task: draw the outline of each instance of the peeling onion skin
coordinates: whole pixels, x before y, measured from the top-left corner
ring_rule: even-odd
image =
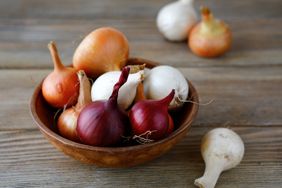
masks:
[[[197,55],[201,57],[211,58],[220,56],[227,52],[231,48],[232,40],[232,35],[231,31],[228,26],[222,21],[215,19],[212,14],[209,10],[208,8],[202,8],[202,21],[195,26],[194,26],[189,35],[188,45],[192,52]]]

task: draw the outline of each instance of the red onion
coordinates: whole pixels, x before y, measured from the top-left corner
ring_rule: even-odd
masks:
[[[120,88],[127,80],[129,74],[130,68],[125,66],[122,71],[121,75],[118,82],[114,86],[113,92],[108,100],[95,101],[86,106],[81,112],[78,118],[77,133],[82,143],[94,146],[110,146],[118,144],[122,138],[125,134],[128,122],[128,118],[126,114],[118,106],[117,101],[118,93]]]
[[[138,102],[134,105],[129,113],[129,117],[133,133],[139,138],[141,137],[153,141],[159,140],[165,137],[173,131],[173,122],[168,112],[168,107],[170,103],[174,96],[175,92],[176,91],[172,90],[169,95],[164,98],[160,100],[143,100]]]

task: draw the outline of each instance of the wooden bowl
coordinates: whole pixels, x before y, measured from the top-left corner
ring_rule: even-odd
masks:
[[[109,167],[126,167],[138,165],[152,160],[160,156],[168,151],[186,135],[191,126],[191,124],[197,113],[198,109],[198,105],[191,103],[185,103],[183,107],[177,112],[172,115],[173,117],[176,129],[169,137],[152,143],[141,145],[118,147],[95,147],[74,142],[60,136],[57,132],[54,117],[56,110],[50,107],[43,98],[41,90],[42,82],[35,89],[30,102],[30,111],[33,119],[44,136],[58,149],[77,160],[88,163],[94,164],[98,166]],[[136,58],[130,58],[127,64],[146,64],[146,67],[151,68],[158,65],[155,63],[144,59]],[[198,96],[196,91],[191,82],[189,82],[189,99],[198,103]]]

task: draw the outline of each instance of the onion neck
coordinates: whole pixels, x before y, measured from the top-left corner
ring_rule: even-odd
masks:
[[[137,87],[136,95],[135,100],[135,102],[142,101],[140,100],[145,100],[146,98],[144,92],[144,86],[142,82],[140,82]]]
[[[55,42],[51,41],[48,45],[48,47],[50,51],[52,59],[54,66],[54,70],[57,71],[61,70],[65,68],[61,61],[60,57],[59,57],[57,48]]]
[[[80,111],[83,107],[91,102],[91,89],[90,82],[87,77],[84,71],[82,70],[77,73],[79,81],[80,86],[79,90],[79,94],[78,101],[76,105],[76,110]]]
[[[175,93],[175,92],[174,88],[170,93],[169,95],[168,95],[164,98],[158,101],[157,102],[166,108],[167,108],[174,97]]]
[[[119,78],[119,80],[114,86],[113,91],[109,99],[109,100],[112,104],[116,104],[117,105],[118,92],[119,92],[120,87],[126,82],[129,74],[130,68],[128,67],[124,67],[122,70],[121,74]]]
[[[144,70],[146,66],[146,64],[141,64],[143,65],[128,65],[129,68],[130,66],[130,74],[138,73],[140,71]]]
[[[201,188],[214,188],[220,175],[222,171],[222,165],[220,164],[214,163],[210,163],[212,164],[206,164],[206,166],[204,174],[201,178],[196,179],[194,183],[195,185]]]
[[[201,28],[200,32],[205,35],[217,35],[222,34],[225,30],[224,26],[222,24],[219,20],[215,19],[213,15],[207,7],[202,7],[201,10],[202,17]]]

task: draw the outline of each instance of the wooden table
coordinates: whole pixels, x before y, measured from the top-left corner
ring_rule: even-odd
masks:
[[[157,30],[155,23],[156,14],[161,7],[171,1],[167,0],[140,1],[121,0],[117,1],[105,0],[58,0],[54,1],[32,0],[13,0],[0,2],[0,101],[0,187],[189,187],[193,187],[193,180],[202,175],[204,167],[199,148],[201,137],[208,131],[216,127],[229,127],[240,134],[245,143],[246,151],[243,161],[237,168],[222,174],[216,187],[239,188],[267,187],[274,188],[282,187],[282,31],[282,0],[214,1],[197,1],[194,6],[198,7],[202,4],[210,6],[216,16],[225,20],[231,26],[234,36],[232,50],[223,57],[215,59],[205,59],[197,57],[188,50],[185,43],[170,43],[164,40]],[[195,84],[203,103],[215,98],[213,104],[201,106],[196,120],[186,138],[168,153],[152,162],[137,167],[125,169],[109,169],[86,165],[69,158],[52,146],[42,135],[30,117],[28,103],[33,90],[40,80],[51,71],[52,65],[46,45],[51,39],[56,41],[64,63],[70,65],[73,52],[83,37],[92,30],[101,26],[113,26],[124,32],[130,41],[131,55],[149,59],[177,67]]]

